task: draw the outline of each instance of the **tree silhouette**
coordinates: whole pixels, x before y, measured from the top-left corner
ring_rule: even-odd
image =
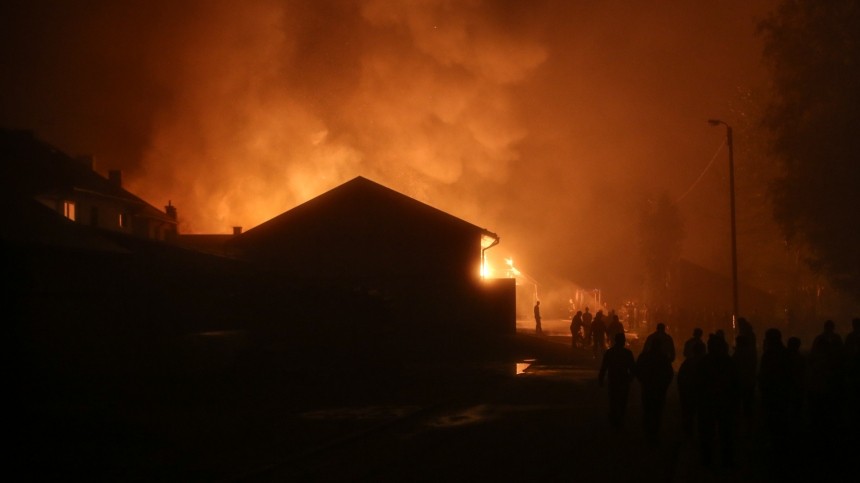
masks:
[[[814,270],[827,276],[834,285],[860,299],[860,217],[856,214],[860,201],[860,67],[860,2],[853,0],[783,0],[772,14],[759,25],[765,41],[764,58],[772,73],[773,95],[763,121],[771,136],[770,151],[781,162],[782,172],[773,185],[775,216],[788,241],[806,247],[807,261]]]
[[[672,282],[672,274],[680,259],[681,250],[684,233],[683,221],[678,206],[669,198],[668,194],[663,193],[656,200],[650,199],[644,204],[640,214],[639,229],[639,246],[645,267],[645,282],[646,300],[651,304],[662,305],[670,303],[670,293]]]

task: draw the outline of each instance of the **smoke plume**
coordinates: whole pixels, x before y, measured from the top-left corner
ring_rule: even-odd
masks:
[[[35,129],[41,137],[74,154],[93,153],[101,170],[122,168],[129,188],[157,206],[172,202],[179,210],[183,233],[227,233],[234,224],[250,228],[360,174],[502,235],[502,245],[491,250],[493,264],[511,256],[537,279],[608,288],[605,293],[632,293],[636,287],[635,213],[642,199],[661,192],[679,195],[697,178],[721,140],[721,133],[707,127],[706,118],[729,116],[739,88],[760,84],[759,43],[753,28],[772,2],[735,0],[714,5],[658,2],[452,1],[445,0],[285,1],[145,1],[12,1],[3,11],[2,125]],[[691,234],[685,256],[723,267],[727,224],[724,176],[717,171],[683,202]]]

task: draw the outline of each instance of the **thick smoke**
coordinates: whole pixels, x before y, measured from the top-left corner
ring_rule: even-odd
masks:
[[[638,265],[634,230],[638,203],[662,190],[678,196],[695,180],[721,141],[721,133],[706,126],[707,117],[727,117],[739,89],[760,82],[759,47],[753,28],[772,2],[731,1],[713,5],[659,2],[391,1],[249,1],[13,2],[5,7],[3,48],[2,125],[35,129],[41,137],[73,153],[95,153],[99,169],[124,168],[128,187],[157,206],[171,202],[178,207],[184,232],[227,233],[234,224],[249,228],[360,174],[501,234],[503,244],[491,251],[493,264],[513,255],[519,267],[563,293],[566,281],[620,295],[636,290]],[[726,269],[727,209],[724,174],[716,170],[684,203],[689,224],[685,256]]]
[[[162,33],[156,47],[166,55],[155,60],[153,70],[172,91],[173,99],[158,108],[137,189],[155,199],[173,198],[180,209],[187,229],[198,231],[225,231],[232,225],[255,225],[356,175],[364,175],[437,205],[446,203],[430,199],[460,183],[505,183],[509,164],[519,156],[514,145],[527,134],[515,111],[508,86],[521,81],[547,58],[543,46],[524,35],[512,35],[495,22],[493,12],[479,4],[454,5],[446,2],[338,4],[310,7],[263,0],[244,5],[241,9],[204,7],[185,12],[191,18]],[[461,216],[480,216],[479,210],[460,207]]]

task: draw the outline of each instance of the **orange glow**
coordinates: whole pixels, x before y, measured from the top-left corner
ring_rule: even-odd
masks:
[[[738,91],[752,93],[766,81],[754,19],[764,17],[774,0],[729,0],[725,2],[598,2],[390,1],[314,2],[287,0],[152,2],[96,2],[85,9],[66,7],[46,22],[43,8],[17,2],[7,33],[9,76],[3,76],[1,125],[35,129],[39,136],[68,153],[95,153],[97,170],[123,169],[125,188],[157,207],[172,199],[178,211],[180,233],[230,233],[233,226],[251,228],[357,176],[361,175],[502,236],[504,250],[517,254],[516,269],[493,257],[475,271],[482,276],[529,275],[542,283],[541,292],[571,284],[604,287],[608,298],[639,291],[640,256],[636,249],[636,207],[649,193],[683,194],[701,172],[714,150],[715,133],[702,123],[706,118],[750,118]],[[709,268],[725,268],[725,206],[713,202],[726,194],[719,162],[686,198],[682,207],[691,235],[683,255]],[[754,189],[739,179],[738,193],[756,193]],[[738,152],[739,165],[754,156]]]
[[[506,257],[505,262],[508,266],[508,276],[511,277],[519,277],[522,275],[520,271],[516,268],[514,267],[513,262],[513,258],[511,257],[512,258],[507,258]]]
[[[75,221],[76,219],[76,207],[75,202],[71,201],[63,201],[63,212],[64,216],[70,220]]]
[[[484,278],[513,278],[522,279],[530,283],[534,283],[534,281],[527,275],[523,273],[513,265],[513,257],[508,257],[503,259],[505,267],[501,268],[497,268],[488,257],[488,259],[484,261],[483,267],[481,267],[480,272]]]
[[[526,371],[535,361],[534,359],[528,359],[526,360],[521,362],[517,362],[516,365],[516,375],[520,375],[525,373]]]

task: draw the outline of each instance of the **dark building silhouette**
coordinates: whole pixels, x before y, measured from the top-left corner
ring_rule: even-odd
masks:
[[[174,239],[177,232],[177,217],[176,208],[170,205],[161,211],[122,187],[122,173],[118,170],[111,170],[106,178],[93,170],[93,157],[89,156],[74,158],[39,140],[29,131],[3,130],[0,134],[2,146],[2,174],[9,184],[5,189],[21,200],[34,200],[51,210],[76,223],[156,240]]]
[[[235,228],[232,235],[176,235],[175,207],[163,213],[121,187],[115,173],[113,182],[26,132],[4,130],[0,132],[0,167],[3,175],[0,195],[10,209],[0,229],[0,247],[4,260],[4,305],[13,316],[10,323],[18,362],[27,373],[74,373],[142,371],[161,374],[192,370],[219,371],[241,360],[247,367],[286,367],[317,371],[323,359],[334,370],[366,364],[388,364],[413,357],[423,361],[470,357],[497,358],[515,329],[515,287],[512,279],[482,281],[478,276],[483,251],[498,242],[497,235],[360,177],[244,233]],[[60,209],[73,202],[74,216]]]
[[[695,327],[701,327],[708,333],[721,329],[730,332],[734,329],[731,325],[732,299],[732,283],[730,278],[684,259],[680,259],[673,272],[673,282],[671,292],[671,299],[674,310],[668,314],[666,322],[675,333],[687,334]],[[760,330],[777,321],[778,310],[776,301],[773,295],[748,284],[740,283],[738,288],[739,292],[740,316],[746,317]]]
[[[511,335],[515,334],[515,288],[513,279],[481,280],[479,274],[484,250],[498,243],[499,237],[493,233],[362,177],[357,177],[254,228],[230,238],[226,243],[227,251],[302,285],[333,287],[378,294],[384,299],[393,317],[409,330],[439,334],[451,339],[473,333]]]
[[[447,281],[472,281],[478,277],[483,236],[496,241],[497,235],[362,177],[355,178],[238,236],[229,243],[241,249],[248,258],[272,264],[296,277],[307,279],[370,281],[374,283],[394,282],[419,276],[425,279],[443,279]]]

